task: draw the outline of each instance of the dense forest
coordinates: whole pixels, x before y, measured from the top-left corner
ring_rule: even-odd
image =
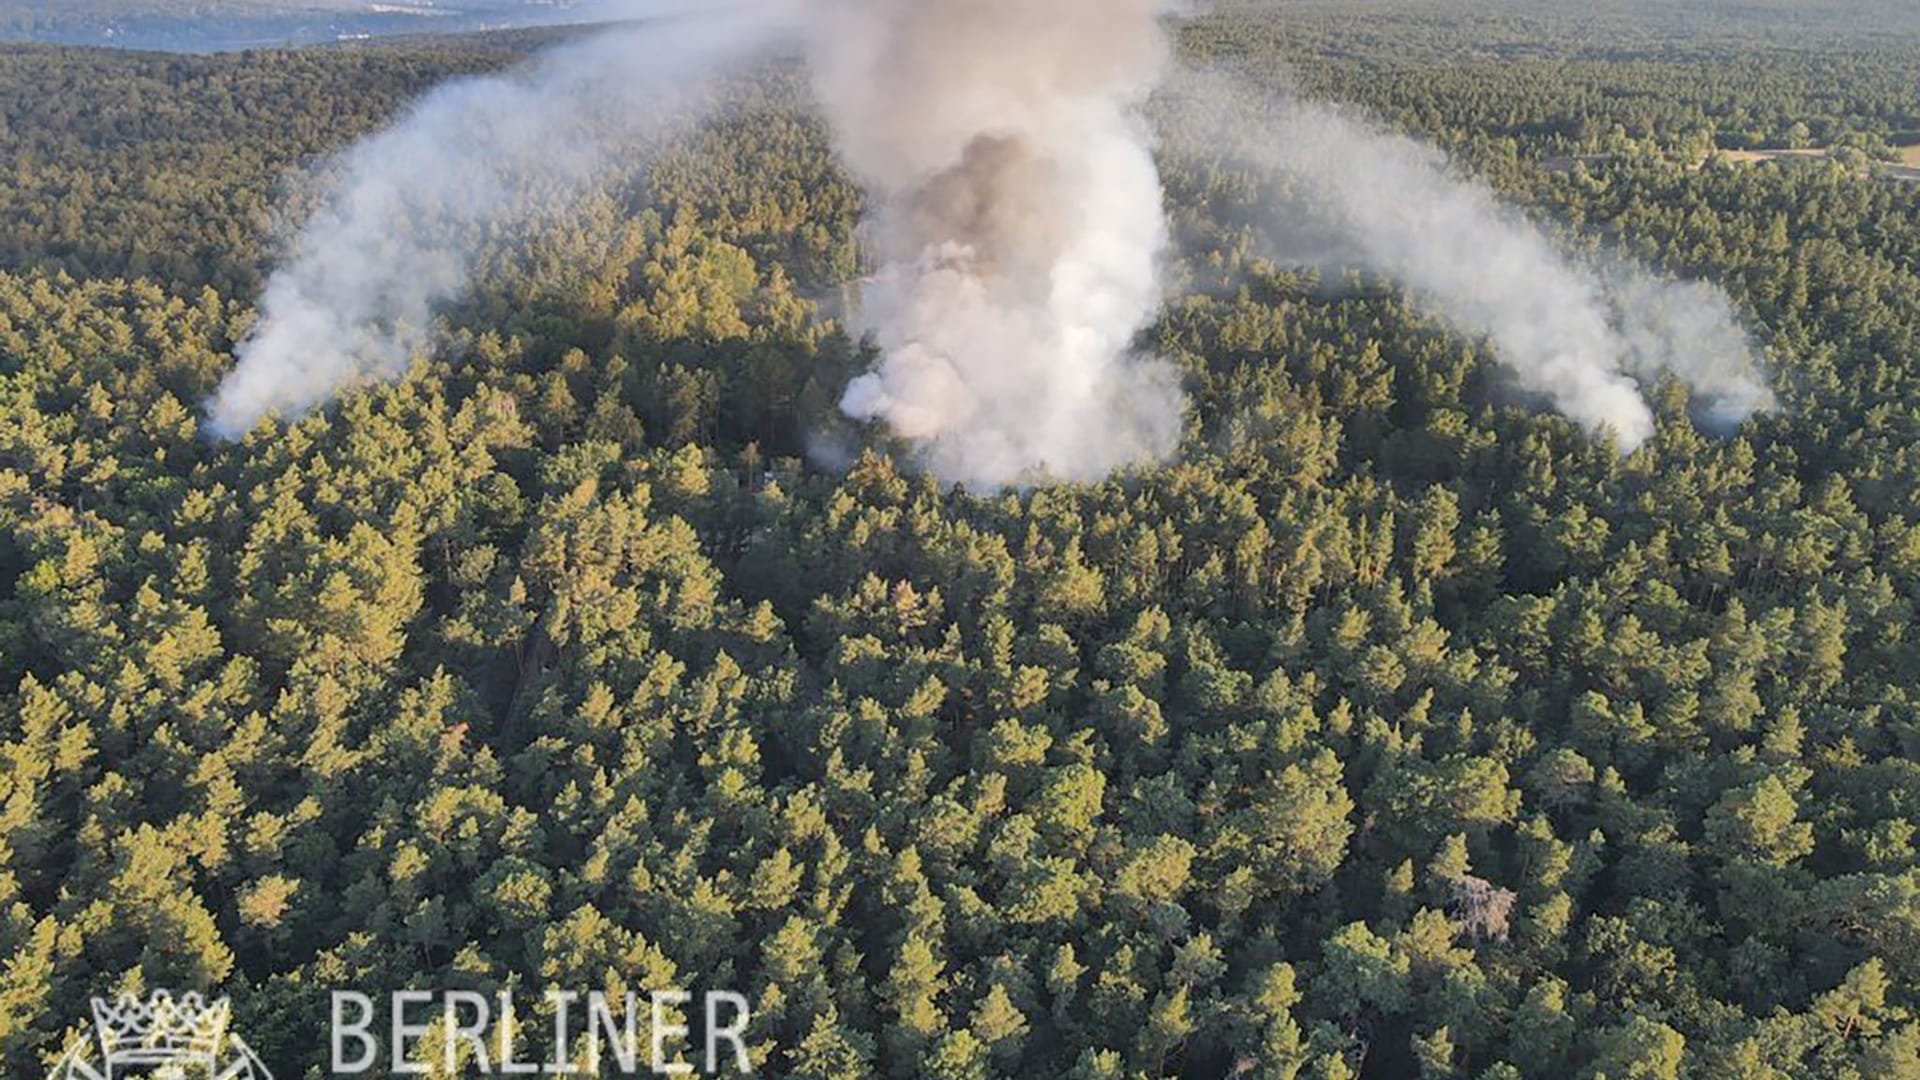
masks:
[[[1284,193],[1175,138],[1164,149],[1182,286],[1147,343],[1179,365],[1192,408],[1179,461],[1100,484],[993,493],[944,488],[887,441],[837,418],[836,397],[871,357],[834,319],[860,269],[861,203],[784,68],[737,88],[738,107],[644,172],[600,186],[497,255],[408,378],[228,445],[204,437],[199,409],[231,363],[311,170],[439,80],[511,64],[544,36],[433,39],[367,47],[187,58],[22,46],[0,49],[0,1075],[38,1077],[87,1026],[89,997],[162,986],[232,996],[236,1025],[281,1078],[325,1076],[329,990],[734,988],[750,997],[757,1072],[797,1080],[1527,1077],[1754,1080],[1920,1077],[1920,190],[1868,167],[1920,141],[1920,29],[1896,5],[1707,8],[1697,35],[1612,0],[1596,5],[1352,5],[1233,9],[1188,24],[1181,47],[1348,101],[1443,146],[1577,250],[1607,247],[1728,289],[1765,349],[1780,407],[1721,438],[1695,428],[1682,386],[1654,387],[1660,432],[1624,459],[1513,389],[1490,354],[1380,281],[1275,262],[1245,223]],[[1831,148],[1808,164],[1737,163],[1720,150]],[[540,1060],[546,1028],[526,1023],[524,1059]]]

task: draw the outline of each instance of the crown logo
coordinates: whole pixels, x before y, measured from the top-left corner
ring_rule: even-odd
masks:
[[[230,1031],[231,1003],[224,997],[210,1003],[195,992],[176,997],[166,990],[157,990],[144,1000],[127,992],[112,1000],[95,998],[91,1001],[97,1041],[74,1046],[55,1068],[54,1080],[128,1080],[134,1077],[150,1077],[154,1080],[272,1080],[271,1075],[246,1043]]]

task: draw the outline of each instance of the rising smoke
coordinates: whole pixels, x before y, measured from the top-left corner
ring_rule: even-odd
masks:
[[[882,420],[899,436],[917,441],[926,463],[941,478],[989,488],[1043,477],[1090,481],[1126,465],[1171,454],[1181,434],[1181,398],[1170,366],[1131,354],[1133,338],[1160,306],[1159,262],[1168,234],[1160,182],[1141,108],[1169,61],[1156,0],[839,0],[827,4],[808,42],[816,86],[845,163],[878,203],[874,227],[879,269],[863,296],[863,318],[883,352],[879,368],[850,385],[841,406],[855,418]]]
[[[1250,82],[1217,72],[1185,71],[1173,82],[1167,113],[1187,137],[1258,173],[1297,184],[1317,208],[1315,230],[1335,237],[1337,258],[1394,280],[1461,330],[1489,338],[1498,358],[1522,387],[1551,401],[1556,409],[1596,435],[1610,436],[1624,454],[1652,437],[1655,421],[1637,382],[1671,373],[1693,388],[1707,421],[1726,427],[1774,404],[1749,342],[1724,293],[1701,282],[1670,282],[1624,262],[1596,269],[1575,260],[1488,189],[1454,175],[1441,152],[1333,107],[1254,87]],[[1279,256],[1286,257],[1286,237],[1276,236]]]
[[[1603,270],[1608,296],[1617,315],[1617,330],[1628,356],[1627,369],[1648,382],[1669,373],[1690,386],[1699,406],[1695,420],[1709,430],[1726,433],[1757,413],[1771,411],[1776,403],[1750,340],[1723,291],[1705,282],[1664,280],[1637,266],[1621,263]]]
[[[398,377],[421,346],[435,311],[464,292],[478,244],[525,211],[530,192],[569,192],[604,170],[634,168],[631,146],[694,121],[713,77],[784,43],[803,47],[842,162],[868,190],[875,275],[865,285],[857,321],[881,348],[877,367],[848,386],[841,408],[908,441],[941,479],[986,489],[1051,479],[1088,480],[1172,454],[1182,434],[1182,398],[1171,366],[1135,352],[1135,337],[1159,310],[1169,229],[1145,104],[1170,83],[1162,111],[1185,141],[1305,190],[1349,263],[1394,279],[1461,329],[1487,338],[1519,384],[1626,453],[1650,438],[1655,425],[1639,385],[1669,372],[1691,385],[1708,421],[1729,426],[1773,402],[1725,295],[1705,284],[1668,282],[1625,262],[1600,270],[1574,260],[1488,190],[1451,174],[1441,153],[1341,112],[1220,75],[1172,68],[1162,0],[775,0],[717,17],[649,23],[558,51],[520,74],[453,83],[344,157],[327,205],[309,221],[260,301],[261,320],[210,407],[210,430],[236,438],[273,412],[296,417],[353,381]]]
[[[354,382],[397,378],[424,347],[435,313],[467,291],[473,261],[483,246],[543,210],[570,200],[594,177],[700,119],[712,76],[750,60],[778,38],[777,14],[758,11],[719,18],[663,18],[555,50],[524,71],[452,82],[433,91],[392,127],[355,145],[338,162],[324,203],[294,238],[288,259],[271,277],[259,303],[260,321],[238,349],[238,363],[209,404],[209,429],[218,437],[239,438],[272,413],[296,418]]]

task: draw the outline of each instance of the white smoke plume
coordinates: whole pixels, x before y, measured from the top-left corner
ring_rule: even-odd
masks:
[[[1142,107],[1169,58],[1156,0],[779,0],[730,10],[730,17],[648,25],[564,50],[517,75],[462,81],[436,91],[394,127],[350,150],[328,205],[308,223],[260,301],[261,319],[210,407],[210,430],[231,438],[273,413],[296,417],[355,381],[398,377],[421,347],[436,310],[465,292],[476,246],[491,229],[523,213],[528,190],[576,185],[613,163],[590,118],[613,109],[664,125],[692,112],[665,93],[783,39],[803,44],[843,161],[870,189],[879,268],[860,307],[884,357],[877,370],[848,387],[844,409],[917,443],[927,467],[946,480],[990,488],[1045,478],[1087,480],[1172,452],[1181,432],[1181,398],[1170,366],[1131,356],[1132,340],[1161,302],[1158,268],[1169,230]]]
[[[1702,408],[1695,419],[1711,430],[1729,431],[1754,414],[1771,411],[1777,402],[1763,375],[1749,335],[1734,312],[1726,293],[1705,282],[1665,280],[1637,266],[1619,265],[1605,273],[1609,297],[1618,315],[1617,328],[1630,356],[1629,369],[1647,380],[1670,373],[1691,387]]]
[[[765,0],[706,17],[658,20],[555,51],[519,73],[457,82],[432,93],[395,126],[351,149],[338,164],[338,180],[263,293],[259,322],[209,408],[212,433],[237,438],[270,414],[296,417],[354,381],[398,377],[421,347],[437,310],[463,294],[480,246],[534,211],[527,200],[566,194],[611,168],[632,169],[631,146],[685,127],[717,76],[786,43],[802,45],[841,160],[869,192],[875,275],[865,288],[858,319],[881,348],[877,367],[848,386],[841,408],[913,442],[926,467],[945,480],[985,489],[1048,480],[1091,480],[1172,454],[1181,437],[1183,400],[1170,365],[1135,353],[1135,339],[1160,308],[1169,228],[1145,104],[1172,71],[1163,0]],[[1520,384],[1628,452],[1654,432],[1639,384],[1668,371],[1692,384],[1710,422],[1729,426],[1773,402],[1726,297],[1708,285],[1670,283],[1629,265],[1603,272],[1578,263],[1484,188],[1451,175],[1440,152],[1322,106],[1257,90],[1226,76],[1185,72],[1176,77],[1169,115],[1182,138],[1305,188],[1357,264],[1394,278],[1465,331],[1486,336]]]
[[[1387,132],[1336,108],[1260,88],[1223,73],[1187,71],[1175,81],[1166,111],[1183,136],[1252,170],[1294,182],[1325,213],[1343,258],[1395,280],[1463,331],[1486,336],[1521,386],[1550,400],[1559,411],[1596,435],[1610,435],[1622,453],[1631,452],[1654,434],[1654,419],[1636,380],[1671,373],[1692,386],[1711,424],[1729,427],[1774,404],[1746,335],[1723,292],[1705,283],[1665,281],[1631,265],[1600,271],[1577,262],[1485,187],[1455,176],[1441,152],[1410,138]]]
[[[259,299],[259,322],[238,349],[238,363],[209,404],[208,430],[221,438],[239,438],[272,413],[291,419],[323,403],[347,384],[398,377],[423,345],[435,313],[467,291],[472,260],[490,235],[532,215],[543,201],[563,200],[608,166],[616,148],[630,150],[696,119],[710,77],[752,57],[778,37],[779,19],[767,9],[736,9],[722,17],[664,17],[555,50],[524,70],[448,83],[426,96],[395,125],[346,151],[321,210],[306,222]]]
[[[1170,61],[1157,0],[825,0],[812,20],[808,51],[816,87],[845,163],[874,199],[873,233],[879,269],[864,291],[860,316],[884,353],[877,369],[849,386],[841,407],[855,418],[881,420],[897,435],[917,442],[926,466],[943,479],[986,489],[1041,479],[1095,480],[1118,468],[1170,454],[1180,438],[1182,400],[1169,365],[1133,355],[1131,344],[1161,304],[1160,259],[1169,236],[1162,190],[1141,108]]]

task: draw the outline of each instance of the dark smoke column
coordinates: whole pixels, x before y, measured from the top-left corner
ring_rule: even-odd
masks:
[[[1168,65],[1168,51],[1157,0],[825,0],[809,40],[816,85],[844,160],[873,196],[879,273],[866,292],[862,315],[884,352],[881,364],[849,386],[841,406],[856,418],[878,420],[919,445],[926,465],[943,479],[989,489],[1041,479],[1094,480],[1126,465],[1165,457],[1178,444],[1182,401],[1168,365],[1130,355],[1131,341],[1161,303],[1158,260],[1168,236],[1162,192],[1140,108]]]

